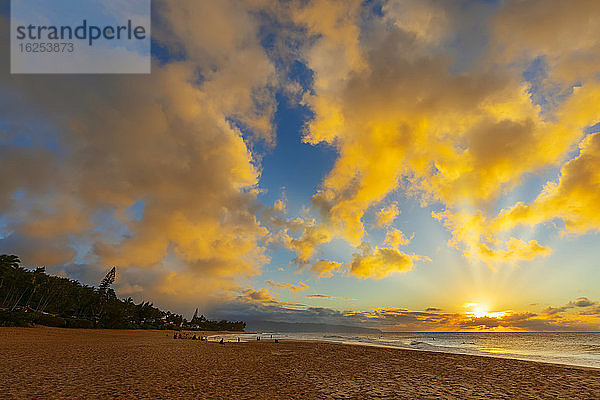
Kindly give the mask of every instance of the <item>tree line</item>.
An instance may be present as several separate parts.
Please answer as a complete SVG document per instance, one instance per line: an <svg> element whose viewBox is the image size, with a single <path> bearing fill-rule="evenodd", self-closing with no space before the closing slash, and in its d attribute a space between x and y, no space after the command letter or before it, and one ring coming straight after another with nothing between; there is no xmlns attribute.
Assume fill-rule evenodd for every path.
<svg viewBox="0 0 600 400"><path fill-rule="evenodd" d="M119 299L112 288L116 275L116 267L112 268L102 280L97 288L82 284L77 281L62 277L48 275L43 267L28 269L21 267L21 261L17 255L0 255L0 326L28 326L36 324L61 327L84 328L139 329L210 330L243 331L246 324L240 321L232 322L224 320L218 321L210 321L202 315L198 316L197 308L191 321L186 320L182 315L161 310L149 302L135 303L132 298Z"/></svg>

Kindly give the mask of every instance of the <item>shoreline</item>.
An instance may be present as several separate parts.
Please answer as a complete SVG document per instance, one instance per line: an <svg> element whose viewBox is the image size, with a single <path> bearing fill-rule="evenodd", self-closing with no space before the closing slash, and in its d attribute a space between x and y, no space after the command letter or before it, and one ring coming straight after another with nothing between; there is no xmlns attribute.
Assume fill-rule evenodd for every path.
<svg viewBox="0 0 600 400"><path fill-rule="evenodd" d="M600 371L600 366L592 366L568 363L566 362L556 362L529 358L525 355L520 357L512 353L497 354L481 352L480 353L470 352L464 352L459 350L455 351L446 351L442 349L438 350L413 348L371 343L347 342L337 342L324 340L323 342L330 343L338 343L346 345L367 346L403 350L419 352L438 353L459 355L479 357L487 357L491 358L515 360L530 362L547 364L561 366L575 367ZM322 341L317 339L314 341ZM532 355L531 357L536 357Z"/></svg>
<svg viewBox="0 0 600 400"><path fill-rule="evenodd" d="M513 357L512 354L504 356L500 355L496 355L491 353L487 354L483 353L479 354L455 351L457 352L438 350L422 349L379 344L352 342L339 342L322 340L316 339L312 340L294 339L279 339L283 342L305 342L309 343L314 342L318 342L351 346L365 346L369 347L390 349L394 350L430 353L440 353L460 356L479 357L507 360L512 360L553 365L559 367L569 367L587 369L594 371L600 371L600 367L574 364L555 362L540 360L536 360L525 358Z"/></svg>
<svg viewBox="0 0 600 400"><path fill-rule="evenodd" d="M514 353L496 353L481 351L476 349L472 350L462 348L446 346L438 346L435 348L416 348L405 345L396 345L380 343L342 340L327 340L327 338L313 338L315 339L303 338L285 337L286 333L273 333L274 337L286 342L292 341L305 342L318 342L371 347L436 353L450 354L492 358L516 360L548 364L562 366L567 366L585 368L589 368L593 370L600 370L600 365L596 366L592 365L583 365L580 363L569 362L570 358L566 356L550 356L530 354L525 354L521 355ZM248 335L260 335L257 333L242 333ZM266 336L272 333L268 333L259 333ZM226 334L214 335L226 337ZM266 337L262 340L274 340ZM293 336L295 334L291 333L289 335Z"/></svg>

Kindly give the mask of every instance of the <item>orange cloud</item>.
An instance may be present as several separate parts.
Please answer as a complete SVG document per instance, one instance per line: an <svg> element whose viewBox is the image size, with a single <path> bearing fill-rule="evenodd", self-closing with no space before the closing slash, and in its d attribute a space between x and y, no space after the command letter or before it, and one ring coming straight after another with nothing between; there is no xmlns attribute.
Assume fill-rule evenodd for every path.
<svg viewBox="0 0 600 400"><path fill-rule="evenodd" d="M567 309L576 308L583 311L565 314L557 315L544 311L543 315L530 311L523 311L519 312L505 311L473 312L473 311L449 313L435 308L430 308L425 311L416 311L395 307L378 307L363 312L349 311L344 314L370 325L392 331L404 330L411 331L567 331L596 331L600 325L600 313L595 312L594 307L598 303L590 301L586 298L579 298L579 307L573 302L569 302Z"/></svg>

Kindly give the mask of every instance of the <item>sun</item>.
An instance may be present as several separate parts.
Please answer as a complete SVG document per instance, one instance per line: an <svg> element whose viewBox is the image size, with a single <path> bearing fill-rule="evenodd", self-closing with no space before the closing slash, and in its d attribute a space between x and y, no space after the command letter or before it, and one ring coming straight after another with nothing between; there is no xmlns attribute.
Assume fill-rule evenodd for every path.
<svg viewBox="0 0 600 400"><path fill-rule="evenodd" d="M465 303L463 306L469 310L464 314L477 318L485 318L483 317L492 318L501 318L506 315L510 313L509 311L490 311L490 307L484 304L479 303L475 303Z"/></svg>

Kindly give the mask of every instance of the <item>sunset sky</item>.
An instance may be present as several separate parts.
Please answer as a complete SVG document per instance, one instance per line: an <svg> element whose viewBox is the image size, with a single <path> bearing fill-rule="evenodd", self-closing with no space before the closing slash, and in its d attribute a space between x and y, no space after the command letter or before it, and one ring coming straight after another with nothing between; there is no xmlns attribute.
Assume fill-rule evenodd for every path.
<svg viewBox="0 0 600 400"><path fill-rule="evenodd" d="M8 58L9 12L6 0L1 2L0 131L0 253L19 254L25 266L45 265L50 272L96 285L110 267L117 266L116 293L191 316L195 308L213 318L338 323L376 327L385 330L600 330L600 1L466 1L401 0L397 1L186 1L152 2L152 73L148 75L10 75Z"/></svg>

